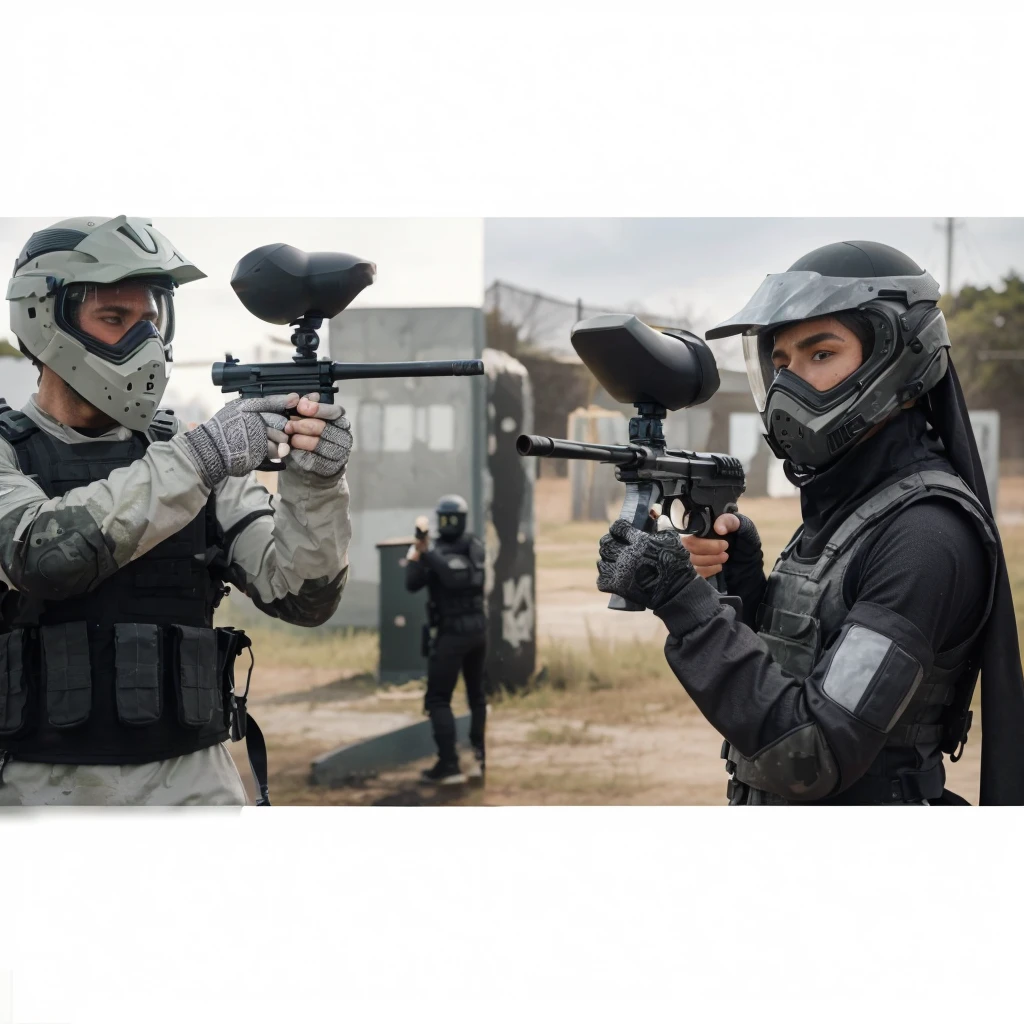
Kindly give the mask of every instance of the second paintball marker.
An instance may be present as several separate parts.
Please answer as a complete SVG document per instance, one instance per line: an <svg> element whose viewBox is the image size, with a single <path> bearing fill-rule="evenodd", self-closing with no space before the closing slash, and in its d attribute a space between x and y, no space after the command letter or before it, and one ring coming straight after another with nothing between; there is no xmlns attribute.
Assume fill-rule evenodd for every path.
<svg viewBox="0 0 1024 1024"><path fill-rule="evenodd" d="M376 265L348 254L327 252L307 253L288 245L279 243L259 247L242 258L234 269L230 284L247 310L268 323L295 327L290 340L297 350L291 362L244 364L227 354L225 362L213 363L212 380L225 393L239 393L243 398L296 393L304 395L317 391L320 403L332 403L338 380L410 377L480 375L485 371L481 360L445 360L378 363L345 363L317 358L318 334L324 320L337 315L375 278ZM262 470L280 470L283 464L269 461L258 467Z"/></svg>
<svg viewBox="0 0 1024 1024"><path fill-rule="evenodd" d="M712 535L715 519L723 513L737 511L736 502L746 486L741 460L729 455L668 449L662 426L667 411L687 408L706 402L719 388L719 377L713 355L701 339L686 331L656 331L631 315L601 315L578 323L571 334L572 344L586 366L614 399L635 405L637 413L630 421L628 445L599 445L525 434L515 442L520 455L589 460L616 465L616 477L627 486L620 517L644 532L667 528L704 537ZM613 595L608 606L616 610L639 611L643 607ZM721 573L711 578L712 585L721 591Z"/></svg>

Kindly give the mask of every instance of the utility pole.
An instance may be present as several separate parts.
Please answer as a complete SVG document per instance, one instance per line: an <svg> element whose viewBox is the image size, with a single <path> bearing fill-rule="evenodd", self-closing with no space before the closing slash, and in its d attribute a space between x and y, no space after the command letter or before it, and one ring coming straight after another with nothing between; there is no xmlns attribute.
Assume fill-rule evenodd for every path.
<svg viewBox="0 0 1024 1024"><path fill-rule="evenodd" d="M955 224L955 218L950 217L946 219L946 241L947 245L946 260L946 292L951 295L953 292L953 259Z"/></svg>

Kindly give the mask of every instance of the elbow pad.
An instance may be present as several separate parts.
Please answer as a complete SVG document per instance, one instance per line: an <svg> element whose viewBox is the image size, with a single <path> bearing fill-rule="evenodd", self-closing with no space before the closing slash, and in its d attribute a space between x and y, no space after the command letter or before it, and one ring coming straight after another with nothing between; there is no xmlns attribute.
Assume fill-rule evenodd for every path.
<svg viewBox="0 0 1024 1024"><path fill-rule="evenodd" d="M304 581L297 594L289 594L265 603L254 589L248 593L255 605L266 614L293 624L312 627L324 624L337 610L348 574L348 565L333 580L326 577Z"/></svg>
<svg viewBox="0 0 1024 1024"><path fill-rule="evenodd" d="M28 595L48 600L59 600L85 593L115 572L118 567L113 556L113 542L104 537L95 521L83 505L41 513L18 540L13 539L18 522L23 514L20 510L10 514L0 525L0 560L7 575L18 589Z"/></svg>
<svg viewBox="0 0 1024 1024"><path fill-rule="evenodd" d="M795 802L821 800L830 795L839 783L839 773L835 758L827 743L820 727L814 722L808 722L782 736L750 758L739 756L735 748L731 748L730 757L736 765L734 776L739 781L757 789L774 794Z"/></svg>

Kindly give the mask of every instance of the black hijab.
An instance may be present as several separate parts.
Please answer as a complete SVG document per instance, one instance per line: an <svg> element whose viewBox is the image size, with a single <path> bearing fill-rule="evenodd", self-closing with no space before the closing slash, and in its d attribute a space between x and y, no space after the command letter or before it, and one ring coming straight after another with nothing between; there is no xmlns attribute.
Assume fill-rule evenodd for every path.
<svg viewBox="0 0 1024 1024"><path fill-rule="evenodd" d="M868 443L856 446L836 464L809 476L797 476L787 462L787 477L800 488L804 528L796 553L800 558L817 558L837 526L867 497L905 475L912 465L916 469L952 467L977 497L994 522L994 514L977 445L956 371L951 360L946 374L919 405L895 417ZM1015 612L1001 540L996 532L997 550L996 582L991 613L977 641L981 676L981 721L982 729L980 805L1024 805L1024 687Z"/></svg>
<svg viewBox="0 0 1024 1024"><path fill-rule="evenodd" d="M998 552L997 575L992 610L978 643L980 655L982 735L980 805L1024 805L1024 686L1015 613L1004 553L997 533ZM943 443L948 460L995 519L981 461L958 378L951 360L948 372L928 394L928 417Z"/></svg>

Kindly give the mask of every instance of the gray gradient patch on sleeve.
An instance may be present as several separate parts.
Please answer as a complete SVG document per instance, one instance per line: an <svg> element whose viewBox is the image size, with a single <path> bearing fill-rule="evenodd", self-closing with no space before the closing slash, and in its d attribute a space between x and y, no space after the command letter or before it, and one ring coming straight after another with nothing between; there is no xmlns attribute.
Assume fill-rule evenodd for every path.
<svg viewBox="0 0 1024 1024"><path fill-rule="evenodd" d="M822 684L824 693L846 711L880 731L888 732L906 708L923 677L923 671L919 662L888 637L856 623L850 627L836 649Z"/></svg>

